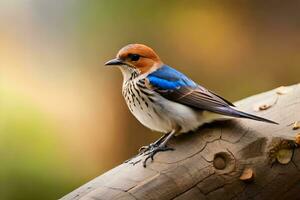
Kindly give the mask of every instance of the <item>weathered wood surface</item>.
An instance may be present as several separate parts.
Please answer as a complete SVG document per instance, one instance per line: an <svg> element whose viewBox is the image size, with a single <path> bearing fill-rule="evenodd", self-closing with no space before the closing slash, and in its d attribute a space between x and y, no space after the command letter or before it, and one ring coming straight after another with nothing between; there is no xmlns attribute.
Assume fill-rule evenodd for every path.
<svg viewBox="0 0 300 200"><path fill-rule="evenodd" d="M154 162L148 164L147 168L143 168L141 161L135 165L128 163L122 164L89 182L62 198L64 200L82 199L87 200L93 199L104 200L146 200L151 199L168 200L172 199L177 200L224 199L300 199L300 152L295 137L300 131L294 122L300 121L300 84L292 86L281 88L247 98L236 103L239 109L245 111L277 121L281 125L275 125L244 119L240 119L223 122L216 122L199 129L197 132L176 137L170 142L169 146L174 147L176 151L163 152L155 156ZM143 156L138 156L133 162L143 159Z"/></svg>

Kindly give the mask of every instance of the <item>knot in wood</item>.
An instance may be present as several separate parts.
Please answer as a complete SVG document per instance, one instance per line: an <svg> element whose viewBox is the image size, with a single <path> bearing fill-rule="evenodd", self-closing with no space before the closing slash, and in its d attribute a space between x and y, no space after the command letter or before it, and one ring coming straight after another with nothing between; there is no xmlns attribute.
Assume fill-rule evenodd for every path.
<svg viewBox="0 0 300 200"><path fill-rule="evenodd" d="M225 169L226 165L226 159L223 154L224 153L219 153L217 154L216 154L213 161L213 165L216 169L220 170Z"/></svg>

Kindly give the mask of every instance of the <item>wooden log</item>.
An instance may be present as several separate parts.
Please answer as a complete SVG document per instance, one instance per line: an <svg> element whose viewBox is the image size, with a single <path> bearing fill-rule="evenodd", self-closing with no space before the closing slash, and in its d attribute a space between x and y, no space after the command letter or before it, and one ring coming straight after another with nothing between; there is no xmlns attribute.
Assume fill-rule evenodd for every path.
<svg viewBox="0 0 300 200"><path fill-rule="evenodd" d="M247 98L236 103L238 109L279 122L280 125L269 124L245 119L237 119L221 122L216 122L206 125L195 132L182 135L171 140L169 145L177 150L157 154L153 162L149 161L146 169L141 162L145 157L141 155L135 158L131 162L122 164L89 182L62 198L64 200L82 199L87 200L97 199L106 200L148 200L152 199L163 200L182 200L223 199L300 199L300 152L298 147L300 140L300 128L296 121L300 121L300 84L292 86L279 88Z"/></svg>

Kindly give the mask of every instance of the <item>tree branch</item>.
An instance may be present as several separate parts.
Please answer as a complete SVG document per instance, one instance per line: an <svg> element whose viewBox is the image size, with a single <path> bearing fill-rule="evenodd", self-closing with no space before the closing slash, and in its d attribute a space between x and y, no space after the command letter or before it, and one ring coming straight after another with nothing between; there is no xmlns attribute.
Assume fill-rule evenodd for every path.
<svg viewBox="0 0 300 200"><path fill-rule="evenodd" d="M121 200L144 200L153 199L166 200L229 199L300 199L300 166L299 135L295 139L300 130L296 122L300 120L300 84L292 86L283 87L244 99L236 103L238 109L279 122L280 126L244 119L238 119L205 125L196 132L182 135L171 140L169 146L174 147L176 151L163 152L155 156L155 160L144 168L140 160L145 158L141 156L136 157L129 163L122 164L89 182L62 198L63 200L86 199Z"/></svg>

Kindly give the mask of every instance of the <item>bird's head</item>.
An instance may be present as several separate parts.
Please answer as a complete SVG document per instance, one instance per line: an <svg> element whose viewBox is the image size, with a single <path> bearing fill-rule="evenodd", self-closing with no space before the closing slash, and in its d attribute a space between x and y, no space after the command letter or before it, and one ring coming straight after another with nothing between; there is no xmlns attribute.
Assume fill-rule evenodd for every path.
<svg viewBox="0 0 300 200"><path fill-rule="evenodd" d="M130 44L120 49L116 57L117 58L112 59L105 63L105 65L110 66L119 66L124 76L124 73L128 73L137 72L139 75L147 73L152 71L162 66L162 62L159 57L154 51L154 50L147 46L142 44Z"/></svg>

